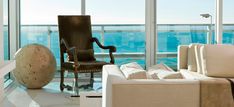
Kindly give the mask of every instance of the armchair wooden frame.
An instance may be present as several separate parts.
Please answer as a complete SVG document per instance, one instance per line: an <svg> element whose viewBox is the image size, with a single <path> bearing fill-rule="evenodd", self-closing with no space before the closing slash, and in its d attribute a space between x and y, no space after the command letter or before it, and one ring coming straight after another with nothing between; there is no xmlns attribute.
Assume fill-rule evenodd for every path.
<svg viewBox="0 0 234 107"><path fill-rule="evenodd" d="M60 90L63 91L65 87L66 88L69 88L69 86L64 84L64 74L65 70L68 70L73 71L75 79L75 87L78 88L78 73L91 73L91 81L93 78L93 73L96 72L97 72L96 69L97 67L99 70L103 68L101 67L106 64L114 64L115 62L114 58L113 53L116 52L116 48L113 46L104 46L99 42L97 38L92 37L91 27L91 23L92 22L86 20L89 20L90 20L90 16L58 16L59 25L60 45L60 55L61 65L61 69L60 76L61 74L60 86ZM74 41L76 40L72 40L72 42L70 42L66 38L69 34L72 36L76 36L71 39L78 38L79 40L79 37L77 35L79 34L84 37L80 37L80 39L84 39L84 38L88 39L84 42L85 41L81 41L82 42L86 43L89 45L91 45L84 49L93 49L93 45L94 41L101 49L107 50L108 48L109 52L110 61L109 63L105 63L100 61L92 61L96 64L93 64L93 66L99 65L93 70L94 69L85 70L87 69L81 69L84 65L81 60L80 62L77 56L77 51L82 48L82 44L77 43L79 42L79 41L75 42ZM88 22L86 23L90 25L85 25L83 24L84 27L87 27L88 30L85 32L88 32L83 34L88 36L87 37L80 34L79 29L78 29L73 28L76 27L80 25L76 25L71 25L72 26L72 28L70 28L66 26L70 26L69 24L73 24L73 22L69 22L66 20L70 20L75 21L74 23L76 24L76 20L77 21L80 23ZM75 60L71 61L65 61L64 54L67 53L68 57L71 57ZM88 66L92 65L92 62L91 63L87 63ZM86 21L80 22L82 20L84 20ZM81 31L86 31L82 29ZM72 29L76 31L73 32Z"/></svg>

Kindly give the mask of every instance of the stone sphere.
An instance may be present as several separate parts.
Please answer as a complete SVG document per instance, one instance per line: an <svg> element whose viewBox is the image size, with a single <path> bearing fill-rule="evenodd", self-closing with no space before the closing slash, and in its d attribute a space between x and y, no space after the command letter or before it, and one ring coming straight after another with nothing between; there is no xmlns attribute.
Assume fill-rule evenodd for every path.
<svg viewBox="0 0 234 107"><path fill-rule="evenodd" d="M17 81L22 85L28 88L33 89L41 88L46 85L53 79L55 71L56 71L56 62L55 58L50 50L46 47L42 45L36 44L29 44L31 45L27 45L17 51L15 55L16 64L16 68L13 70L13 74Z"/></svg>

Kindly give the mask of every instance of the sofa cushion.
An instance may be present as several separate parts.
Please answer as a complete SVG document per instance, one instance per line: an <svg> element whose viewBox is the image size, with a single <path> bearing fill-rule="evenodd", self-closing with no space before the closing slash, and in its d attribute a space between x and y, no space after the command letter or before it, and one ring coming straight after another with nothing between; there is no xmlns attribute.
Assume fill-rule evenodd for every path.
<svg viewBox="0 0 234 107"><path fill-rule="evenodd" d="M195 55L195 46L199 44L191 44L190 46L189 44L188 53L188 70L191 71L197 72L196 56Z"/></svg>
<svg viewBox="0 0 234 107"><path fill-rule="evenodd" d="M127 79L147 79L147 75L145 70L138 64L135 62L130 63L121 65L120 69L126 78Z"/></svg>
<svg viewBox="0 0 234 107"><path fill-rule="evenodd" d="M196 61L197 71L199 74L203 74L202 66L201 61L202 60L201 55L201 51L200 53L201 47L204 45L201 44L199 44L195 46L195 55Z"/></svg>
<svg viewBox="0 0 234 107"><path fill-rule="evenodd" d="M230 45L206 45L201 48L201 52L202 62L204 74L208 76L221 77L234 77L234 46Z"/></svg>
<svg viewBox="0 0 234 107"><path fill-rule="evenodd" d="M183 69L187 69L188 65L188 46L186 45L179 45L178 48L178 55L177 62L178 60L177 67L178 70Z"/></svg>

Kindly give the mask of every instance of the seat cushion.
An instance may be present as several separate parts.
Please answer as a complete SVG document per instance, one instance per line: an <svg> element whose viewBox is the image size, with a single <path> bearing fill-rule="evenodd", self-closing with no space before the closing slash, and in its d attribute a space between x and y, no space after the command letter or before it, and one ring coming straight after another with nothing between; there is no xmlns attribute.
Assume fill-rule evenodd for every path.
<svg viewBox="0 0 234 107"><path fill-rule="evenodd" d="M79 67L78 68L78 72L82 73L91 72L101 72L102 70L103 65L109 64L111 64L106 62L100 61L79 61L78 63ZM63 64L62 63L62 67L66 69L73 70L74 70L74 65L73 67L74 62L67 62Z"/></svg>
<svg viewBox="0 0 234 107"><path fill-rule="evenodd" d="M203 59L202 60L203 70L205 75L209 76L218 77L234 77L234 46L232 45L206 45L201 48L202 55L201 53Z"/></svg>

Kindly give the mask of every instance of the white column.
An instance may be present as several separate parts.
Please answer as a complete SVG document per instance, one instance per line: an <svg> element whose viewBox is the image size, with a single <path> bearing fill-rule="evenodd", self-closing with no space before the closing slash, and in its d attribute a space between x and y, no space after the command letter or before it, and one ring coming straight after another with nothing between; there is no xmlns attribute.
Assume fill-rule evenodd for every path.
<svg viewBox="0 0 234 107"><path fill-rule="evenodd" d="M81 0L81 15L85 15L86 13L86 4L85 0Z"/></svg>
<svg viewBox="0 0 234 107"><path fill-rule="evenodd" d="M217 44L222 44L222 40L223 30L223 0L216 0L216 21L215 26L216 24L215 28L216 26L215 32L216 36L216 40Z"/></svg>
<svg viewBox="0 0 234 107"><path fill-rule="evenodd" d="M10 39L9 37L10 41L10 51L9 49L10 55L10 59L13 59L15 53L19 47L19 34L20 36L19 31L19 11L20 11L19 7L20 3L19 5L19 0L9 0L9 16L10 14L9 21L10 19L9 26L10 24L9 28L10 34L9 32Z"/></svg>
<svg viewBox="0 0 234 107"><path fill-rule="evenodd" d="M156 20L156 0L146 0L146 7L145 5L146 9L145 24L146 40L146 68L148 68L150 66L155 64L156 62L156 49L157 51L156 47L157 39Z"/></svg>

